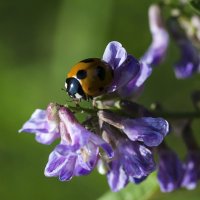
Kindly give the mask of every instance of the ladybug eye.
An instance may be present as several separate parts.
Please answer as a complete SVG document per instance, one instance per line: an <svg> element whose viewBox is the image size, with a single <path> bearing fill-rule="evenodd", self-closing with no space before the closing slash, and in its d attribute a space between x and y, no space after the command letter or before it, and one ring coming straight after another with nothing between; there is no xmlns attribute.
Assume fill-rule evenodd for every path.
<svg viewBox="0 0 200 200"><path fill-rule="evenodd" d="M87 77L87 71L85 70L79 70L76 75L78 79L83 79Z"/></svg>

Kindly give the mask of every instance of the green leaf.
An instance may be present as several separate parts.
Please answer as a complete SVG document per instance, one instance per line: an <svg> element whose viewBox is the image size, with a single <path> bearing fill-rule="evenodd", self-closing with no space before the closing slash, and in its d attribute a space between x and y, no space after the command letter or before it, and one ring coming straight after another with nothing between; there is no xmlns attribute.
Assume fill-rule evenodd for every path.
<svg viewBox="0 0 200 200"><path fill-rule="evenodd" d="M189 4L199 15L200 13L200 0L189 0Z"/></svg>
<svg viewBox="0 0 200 200"><path fill-rule="evenodd" d="M97 200L147 200L151 198L153 194L155 194L159 189L158 184L156 178L156 173L154 173L150 175L145 181L138 185L130 183L127 187L119 192L116 193L112 192L108 192L106 193L101 197Z"/></svg>

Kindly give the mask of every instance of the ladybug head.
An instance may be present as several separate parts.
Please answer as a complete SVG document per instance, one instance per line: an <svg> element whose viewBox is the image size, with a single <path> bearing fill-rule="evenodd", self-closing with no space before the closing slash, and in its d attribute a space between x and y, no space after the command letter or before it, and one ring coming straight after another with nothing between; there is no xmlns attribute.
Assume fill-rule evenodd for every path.
<svg viewBox="0 0 200 200"><path fill-rule="evenodd" d="M87 99L85 94L80 83L77 79L72 77L73 78L67 78L65 83L65 87L66 91L70 97L77 99L85 99L85 100Z"/></svg>

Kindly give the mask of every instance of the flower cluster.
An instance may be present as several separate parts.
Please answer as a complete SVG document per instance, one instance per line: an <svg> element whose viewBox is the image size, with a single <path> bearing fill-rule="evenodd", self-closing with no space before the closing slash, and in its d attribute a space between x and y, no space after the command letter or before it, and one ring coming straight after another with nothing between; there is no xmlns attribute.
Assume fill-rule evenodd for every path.
<svg viewBox="0 0 200 200"><path fill-rule="evenodd" d="M180 53L180 59L174 65L174 69L176 78L181 79L192 77L191 76L196 73L199 73L200 69L200 53L199 55L200 47L200 27L200 17L196 15L187 13L184 9L186 7L185 2L180 0L176 7L175 4L170 5L170 1L163 6L170 14L170 17L166 14L167 16L165 20L162 16L162 12L164 12L164 9L161 9L158 5L154 5L150 6L149 13L149 18L150 30L152 34L152 43L148 50L142 59L148 60L147 62L153 64L152 67L159 64L163 59L167 51L169 44L169 33L179 49ZM152 58L151 53L148 52L156 52L157 57Z"/></svg>
<svg viewBox="0 0 200 200"><path fill-rule="evenodd" d="M187 121L186 124L182 123L183 127L184 127L182 131L181 132L185 143L187 148L187 155L185 159L186 160L182 162L179 158L175 151L174 151L165 143L161 143L163 144L159 146L158 151L159 158L158 173L158 180L160 185L161 191L166 192L171 192L176 189L183 187L189 190L196 188L198 180L200 179L200 150L192 133L191 124Z"/></svg>
<svg viewBox="0 0 200 200"><path fill-rule="evenodd" d="M137 184L145 180L154 170L158 169L158 181L162 192L170 192L178 188L183 187L190 189L195 188L200 177L200 154L199 148L193 137L191 127L191 121L187 120L183 123L181 133L188 150L188 154L184 162L180 160L175 152L163 141L169 130L169 123L163 118L135 102L134 100L143 90L145 82L151 74L154 67L159 64L165 59L167 50L169 43L169 31L175 40L181 51L181 59L175 66L175 73L178 78L186 78L199 71L200 58L197 49L192 43L191 39L183 30L179 18L173 16L168 20L167 27L163 17L161 8L157 5L152 5L149 10L149 23L152 36L152 42L143 56L138 60L126 52L125 48L117 41L110 42L103 53L102 60L112 68L113 74L113 79L103 95L92 99L93 108L85 108L80 106L62 105L55 103L50 103L46 110L37 109L19 131L21 132L27 132L35 134L35 138L37 142L48 145L53 143L57 139L59 143L50 154L45 170L45 175L49 177L58 177L62 181L67 181L76 176L88 175L97 167L99 173L106 175L110 187L112 191L117 192L126 186L129 182ZM75 116L78 113L84 113L88 115L83 122L79 122ZM154 154L157 150L159 160L157 167L154 159Z"/></svg>
<svg viewBox="0 0 200 200"><path fill-rule="evenodd" d="M50 177L57 176L62 181L70 180L74 176L80 176L89 174L97 165L100 172L106 174L110 188L114 191L118 191L123 188L130 182L138 183L144 180L156 167L153 156L152 148L158 146L163 140L169 130L168 122L162 118L150 116L146 116L147 111L141 106L130 101L120 100L124 97L129 97L135 94L151 73L150 63L146 63L144 59L140 61L129 55L119 42L110 42L107 46L103 55L103 60L111 66L114 72L114 78L112 83L107 90L106 96L109 96L109 105L105 110L106 104L101 96L93 99L93 105L97 108L91 109L93 111L82 124L76 119L73 112L67 106L51 103L46 110L41 110L37 109L32 115L30 119L25 123L20 131L34 133L37 141L43 144L50 144L58 138L60 142L51 153L45 169L45 175ZM118 110L121 110L118 114L115 111L108 108L115 108L116 101L120 101ZM118 96L117 100L112 98L113 95ZM157 56L153 49L152 56ZM128 116L129 111L132 115ZM104 150L101 153L100 149Z"/></svg>

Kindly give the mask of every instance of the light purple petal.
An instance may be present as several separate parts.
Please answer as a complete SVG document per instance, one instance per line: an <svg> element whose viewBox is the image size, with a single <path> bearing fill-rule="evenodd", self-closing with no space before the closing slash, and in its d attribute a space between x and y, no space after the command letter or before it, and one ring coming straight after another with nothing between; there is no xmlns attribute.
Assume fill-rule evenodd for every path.
<svg viewBox="0 0 200 200"><path fill-rule="evenodd" d="M160 7L157 5L151 5L149 9L149 23L150 29L152 36L152 42L150 46L144 55L141 59L141 61L149 65L158 65L165 57L167 51L169 40L169 36L167 31L164 25L163 19L162 19Z"/></svg>
<svg viewBox="0 0 200 200"><path fill-rule="evenodd" d="M103 55L103 58L102 59L109 64L110 64L113 69L113 70L117 68L126 60L127 56L126 50L124 49L120 43L116 41L111 41L113 42L110 42L107 46Z"/></svg>
<svg viewBox="0 0 200 200"><path fill-rule="evenodd" d="M55 150L49 155L49 159L47 164L45 168L45 176L51 177L54 176L59 176L61 169L66 166L67 161L70 156L70 155L67 157L62 155L58 152Z"/></svg>
<svg viewBox="0 0 200 200"><path fill-rule="evenodd" d="M36 141L43 144L50 144L56 139L60 136L59 133L58 124L57 120L48 120L47 113L47 112L48 111L44 110L37 109L32 115L30 119L23 125L22 129L19 130L19 132L26 132L33 133L37 136L35 136Z"/></svg>
<svg viewBox="0 0 200 200"><path fill-rule="evenodd" d="M63 123L65 126L66 135L63 133L61 136L62 141L67 139L65 138L69 136L70 136L71 141L71 145L79 144L81 146L85 145L88 141L90 133L87 129L86 129L79 123L78 122L75 118L72 112L68 109L64 107L59 110L59 115L60 119Z"/></svg>
<svg viewBox="0 0 200 200"><path fill-rule="evenodd" d="M62 181L67 181L71 179L73 177L74 173L74 168L76 161L76 156L69 156L66 160L65 164L60 171L59 176L59 180Z"/></svg>
<svg viewBox="0 0 200 200"><path fill-rule="evenodd" d="M75 175L77 176L84 175L88 174L93 170L97 163L99 150L97 146L94 143L90 142L83 148L82 148L80 153L78 154L77 161L75 169Z"/></svg>
<svg viewBox="0 0 200 200"><path fill-rule="evenodd" d="M33 114L32 114L30 119L23 125L22 129L19 130L19 132L23 132L36 133L34 132L41 133L49 133L49 125L47 120L46 111L47 110L36 109ZM55 125L56 124L52 124L53 128Z"/></svg>
<svg viewBox="0 0 200 200"><path fill-rule="evenodd" d="M46 144L48 145L50 144L60 137L60 133L59 132L55 133L57 132L53 133L54 134L50 133L43 133L45 134L39 133L35 133L35 137L36 141L42 144Z"/></svg>
<svg viewBox="0 0 200 200"><path fill-rule="evenodd" d="M114 154L111 146L98 136L94 134L91 134L90 137L91 141L95 144L102 148L107 154L109 158L112 158Z"/></svg>

